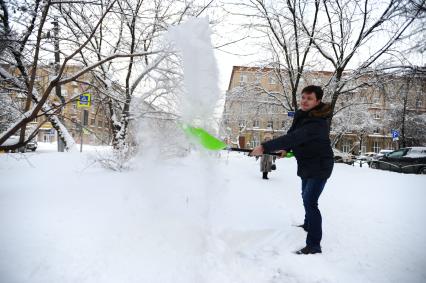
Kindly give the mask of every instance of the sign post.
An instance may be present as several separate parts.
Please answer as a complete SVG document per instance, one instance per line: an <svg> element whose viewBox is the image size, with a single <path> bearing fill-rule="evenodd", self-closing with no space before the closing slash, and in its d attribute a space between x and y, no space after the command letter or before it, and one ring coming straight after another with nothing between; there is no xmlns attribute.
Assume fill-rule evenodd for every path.
<svg viewBox="0 0 426 283"><path fill-rule="evenodd" d="M399 131L395 130L391 130L392 138L393 141L395 141L399 140Z"/></svg>
<svg viewBox="0 0 426 283"><path fill-rule="evenodd" d="M89 93L84 93L80 95L77 106L80 108L89 108L91 105L91 94Z"/></svg>
<svg viewBox="0 0 426 283"><path fill-rule="evenodd" d="M85 93L81 94L77 103L78 108L90 108L91 104L91 94L89 93ZM80 122L80 152L82 152L83 142L83 127L87 126L88 122L88 111L84 109L82 112L82 118Z"/></svg>

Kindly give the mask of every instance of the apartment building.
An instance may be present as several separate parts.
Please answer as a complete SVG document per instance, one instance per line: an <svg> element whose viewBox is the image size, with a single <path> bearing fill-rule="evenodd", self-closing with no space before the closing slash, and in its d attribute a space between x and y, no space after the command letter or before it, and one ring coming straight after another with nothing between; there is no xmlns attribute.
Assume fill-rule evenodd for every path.
<svg viewBox="0 0 426 283"><path fill-rule="evenodd" d="M82 138L85 144L108 144L111 139L111 130L109 110L106 108L105 103L102 103L102 98L96 87L96 81L92 78L90 73L86 73L77 80L61 86L61 94L66 102L65 106L60 111L58 106L56 111L58 115L62 119L63 123L76 142L79 144ZM38 117L28 124L27 127L31 128L36 126L40 123L44 122L39 129L36 139L42 142L57 142L57 134L50 122L49 123L41 111ZM35 81L35 87L40 94L47 88L48 84L53 78L55 73L53 65L38 66ZM15 107L18 111L22 112L25 106L26 95L19 93L14 93L9 91L7 94L14 98ZM64 71L64 78L82 70L83 66L79 65L68 65ZM81 94L90 94L91 98L90 107L79 107L78 102ZM56 94L54 88L48 98L49 104L53 107L57 107L60 103L60 99ZM10 71L10 66L2 66L5 68ZM92 82L91 86L82 82Z"/></svg>
<svg viewBox="0 0 426 283"><path fill-rule="evenodd" d="M287 106L292 104L285 101L289 96L283 86L288 85L286 76L271 68L265 68L238 66L234 66L232 72L226 96L221 130L221 134L228 143L245 148L251 148L259 144L267 138L273 138L286 133L292 122L294 111ZM382 149L397 149L400 142L392 140L391 127L387 121L393 110L396 99L401 99L407 77L382 77L381 83L374 86L369 85L355 90L339 98L336 109L344 108L348 98L355 99L365 106L362 111L367 111L375 122L373 127L362 130L341 129L337 126L331 129L330 135L335 147L345 152L363 153L368 152L378 152ZM415 79L411 78L410 87L405 89L406 93L406 112L418 114L426 113L425 93L426 87L424 78ZM332 76L332 72L322 71L309 71L304 73L300 83L301 88L310 84L325 85ZM362 77L352 84L372 78ZM328 101L326 96L323 101Z"/></svg>

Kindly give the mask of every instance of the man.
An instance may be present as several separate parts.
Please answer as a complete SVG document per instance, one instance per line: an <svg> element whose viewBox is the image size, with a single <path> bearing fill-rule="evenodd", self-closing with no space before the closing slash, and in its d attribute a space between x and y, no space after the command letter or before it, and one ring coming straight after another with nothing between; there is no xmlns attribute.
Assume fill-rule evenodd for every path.
<svg viewBox="0 0 426 283"><path fill-rule="evenodd" d="M305 210L305 217L304 224L299 226L307 230L306 246L295 253L300 254L309 254L322 253L320 243L322 236L322 221L321 214L318 208L318 199L333 169L333 152L330 144L329 133L329 119L331 115L331 105L320 102L323 96L323 90L318 86L311 85L306 87L302 91L302 95L300 103L300 109L296 111L292 125L286 135L277 138L263 143L259 146L254 148L250 155L257 156L261 155L266 152L282 151L284 156L288 150L292 150L297 161L298 166L297 175L301 177L302 183L302 193L303 203Z"/></svg>

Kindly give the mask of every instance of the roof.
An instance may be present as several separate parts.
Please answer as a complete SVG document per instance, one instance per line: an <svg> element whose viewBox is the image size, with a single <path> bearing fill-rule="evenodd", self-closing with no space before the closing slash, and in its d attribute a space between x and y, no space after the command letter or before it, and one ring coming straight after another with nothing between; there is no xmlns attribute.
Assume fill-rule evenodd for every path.
<svg viewBox="0 0 426 283"><path fill-rule="evenodd" d="M269 72L275 70L275 68L267 67L246 66L233 66L230 79L228 86L228 91L231 90L231 85L232 79L234 76L235 71L245 71L254 72L258 71L265 72ZM307 71L309 70L303 72L306 74L319 75L323 75L332 76L334 72L330 71Z"/></svg>

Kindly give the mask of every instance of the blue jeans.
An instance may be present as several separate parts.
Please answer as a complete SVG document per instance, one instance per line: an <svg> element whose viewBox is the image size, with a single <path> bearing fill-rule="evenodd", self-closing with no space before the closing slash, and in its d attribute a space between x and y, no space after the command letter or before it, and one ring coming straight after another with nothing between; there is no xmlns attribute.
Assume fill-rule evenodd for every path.
<svg viewBox="0 0 426 283"><path fill-rule="evenodd" d="M303 202L305 210L305 216L304 225L307 229L308 232L306 241L306 245L314 249L321 250L320 244L322 236L322 221L321 214L318 208L318 200L322 192L327 181L327 179L307 178L302 178L302 194Z"/></svg>

